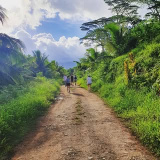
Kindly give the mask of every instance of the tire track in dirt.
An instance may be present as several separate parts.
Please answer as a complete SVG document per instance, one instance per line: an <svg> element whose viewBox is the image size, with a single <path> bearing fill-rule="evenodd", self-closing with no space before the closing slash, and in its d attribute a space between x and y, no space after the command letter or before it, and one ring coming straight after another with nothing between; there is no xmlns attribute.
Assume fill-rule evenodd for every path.
<svg viewBox="0 0 160 160"><path fill-rule="evenodd" d="M81 88L76 87L72 87L70 94L66 92L66 87L61 87L61 93L56 103L52 105L47 114L39 119L37 126L34 131L27 136L26 137L23 143L16 147L15 151L15 155L11 160L156 160L145 148L140 145L130 133L121 123L115 116L111 109L106 107L103 101L95 95Z"/></svg>

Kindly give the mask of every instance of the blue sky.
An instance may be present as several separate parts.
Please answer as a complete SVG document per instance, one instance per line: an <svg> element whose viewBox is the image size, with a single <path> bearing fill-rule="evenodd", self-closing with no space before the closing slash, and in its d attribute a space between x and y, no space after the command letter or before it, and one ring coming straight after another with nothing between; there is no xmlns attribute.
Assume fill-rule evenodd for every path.
<svg viewBox="0 0 160 160"><path fill-rule="evenodd" d="M60 16L57 16L53 19L48 19L42 22L42 24L36 29L34 34L42 33L46 32L47 33L51 33L53 36L55 40L59 40L59 38L65 35L66 38L71 37L72 37L76 36L81 38L82 37L85 35L85 32L81 31L80 28L80 27L83 22L81 21L82 22L73 23L67 20L62 20L58 17Z"/></svg>
<svg viewBox="0 0 160 160"><path fill-rule="evenodd" d="M103 0L67 0L20 0L13 0L15 1L7 0L0 0L0 5L7 9L7 14L8 18L4 26L0 26L1 31L17 38L21 39L25 44L27 48L26 54L32 54L33 50L39 49L47 55L50 61L55 59L60 64L67 68L72 67L76 64L72 61L77 61L84 56L86 47L79 43L79 39L86 34L80 30L81 24L87 21L93 20L111 14Z"/></svg>
<svg viewBox="0 0 160 160"><path fill-rule="evenodd" d="M1 32L6 33L11 36L21 39L25 44L27 49L25 54L32 54L32 51L38 49L45 53L48 57L50 61L55 60L66 68L72 67L76 64L72 61L77 61L85 55L86 47L79 43L79 39L86 34L80 30L81 24L85 22L103 17L110 17L112 14L108 7L103 0L41 0L13 0L15 1L7 0L0 0L0 5L7 9L7 13L8 18L4 25L0 27Z"/></svg>

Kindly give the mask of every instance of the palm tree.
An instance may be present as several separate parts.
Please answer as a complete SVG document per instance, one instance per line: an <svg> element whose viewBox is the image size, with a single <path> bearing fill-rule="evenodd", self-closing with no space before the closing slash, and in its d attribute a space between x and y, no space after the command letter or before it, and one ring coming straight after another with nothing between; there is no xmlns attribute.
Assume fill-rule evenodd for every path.
<svg viewBox="0 0 160 160"><path fill-rule="evenodd" d="M0 54L1 58L3 57L7 58L6 57L11 55L14 54L19 55L20 51L22 53L25 48L25 46L21 40L14 38L11 37L6 34L0 33ZM2 24L3 24L3 23L7 17L5 13L6 9L1 6L0 7L0 20Z"/></svg>
<svg viewBox="0 0 160 160"><path fill-rule="evenodd" d="M21 40L11 37L6 34L0 33L0 52L4 52L3 53L5 52L6 56L9 55L14 54L18 54L18 52L23 52L24 48L25 50L25 46L24 44Z"/></svg>
<svg viewBox="0 0 160 160"><path fill-rule="evenodd" d="M98 56L98 52L94 51L96 50L92 48L88 48L90 49L87 49L87 51L86 55L88 59L90 62L91 63L95 63L96 59L97 61Z"/></svg>
<svg viewBox="0 0 160 160"><path fill-rule="evenodd" d="M127 33L127 29L125 27L121 27L121 26L115 23L111 23L104 26L104 27L107 32L108 30L109 35L108 33L109 36L107 37L108 39L106 45L107 48L109 52L114 52L113 55L115 54L118 55L122 55L124 51L125 45L125 34Z"/></svg>
<svg viewBox="0 0 160 160"><path fill-rule="evenodd" d="M0 78L0 85L13 84L17 83L16 82L16 80L19 76L21 71L20 67L17 66L17 62L18 64L22 59L24 60L23 50L25 49L25 44L24 46L23 42L18 39L14 38L11 37L6 34L0 33ZM0 7L0 20L2 24L4 24L3 23L7 17L5 13L6 10L1 6Z"/></svg>
<svg viewBox="0 0 160 160"><path fill-rule="evenodd" d="M2 24L3 24L3 23L7 17L5 13L6 11L6 9L1 6L0 7L0 20Z"/></svg>
<svg viewBox="0 0 160 160"><path fill-rule="evenodd" d="M46 64L47 65L46 63L48 63L47 57L44 53L43 55L40 50L35 50L37 51L33 51L33 54L35 58L37 66L36 70L38 71L36 72L42 72L43 74L44 76L47 68Z"/></svg>

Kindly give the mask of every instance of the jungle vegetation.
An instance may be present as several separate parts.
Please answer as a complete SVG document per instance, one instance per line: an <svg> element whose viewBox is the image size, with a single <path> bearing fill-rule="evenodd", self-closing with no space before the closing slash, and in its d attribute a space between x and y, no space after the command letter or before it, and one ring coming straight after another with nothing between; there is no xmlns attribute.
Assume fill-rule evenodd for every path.
<svg viewBox="0 0 160 160"><path fill-rule="evenodd" d="M61 66L59 66L57 62L53 60L49 63L47 55L39 50L36 50L31 53L26 53L25 44L21 40L11 37L6 34L0 33L0 160L8 159L11 154L13 149L35 125L37 117L44 114L47 109L53 101L56 95L58 94L61 82L61 76L67 71ZM2 26L7 20L6 10L0 6L0 20Z"/></svg>
<svg viewBox="0 0 160 160"><path fill-rule="evenodd" d="M80 59L77 65L74 69L75 74L78 76L78 82L82 87L87 88L86 79L89 74L92 77L93 83L91 87L92 91L96 92L104 99L106 103L114 109L119 117L123 118L128 126L139 139L152 151L158 155L160 155L160 110L160 35L160 0L104 0L110 7L114 16L110 17L103 17L99 19L83 23L81 27L81 30L86 32L86 35L80 39L88 48L84 57ZM143 20L138 13L138 9L142 6L147 7L147 12Z"/></svg>

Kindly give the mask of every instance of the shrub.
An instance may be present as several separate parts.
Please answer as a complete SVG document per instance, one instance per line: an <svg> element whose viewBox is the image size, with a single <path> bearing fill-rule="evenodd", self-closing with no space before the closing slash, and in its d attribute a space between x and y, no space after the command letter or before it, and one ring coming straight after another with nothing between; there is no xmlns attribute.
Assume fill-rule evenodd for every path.
<svg viewBox="0 0 160 160"><path fill-rule="evenodd" d="M49 106L50 106L51 102L55 97L58 92L59 88L59 83L54 80L48 80L42 77L31 83L30 82L30 87L29 87L27 92L26 92L14 99L0 106L0 151L1 149L0 155L0 159L7 159L5 156L10 152L11 152L13 147L18 143L31 128L35 122L36 118L46 111Z"/></svg>

